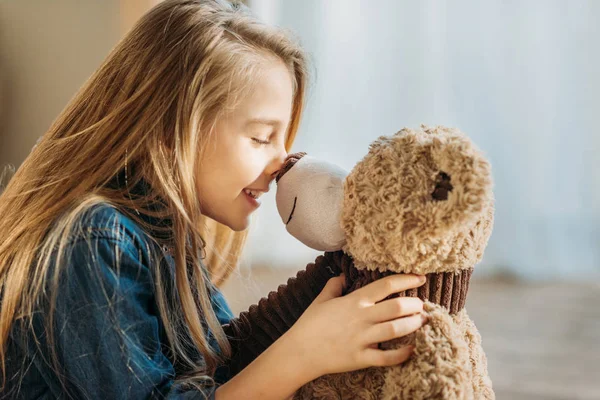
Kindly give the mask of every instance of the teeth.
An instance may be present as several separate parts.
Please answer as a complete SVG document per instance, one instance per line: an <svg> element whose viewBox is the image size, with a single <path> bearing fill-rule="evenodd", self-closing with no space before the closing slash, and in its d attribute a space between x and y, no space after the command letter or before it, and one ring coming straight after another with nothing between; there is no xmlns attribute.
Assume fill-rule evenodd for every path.
<svg viewBox="0 0 600 400"><path fill-rule="evenodd" d="M245 190L243 191L252 197L256 199L258 199L262 194L262 192L258 191L252 191L247 189L243 189Z"/></svg>

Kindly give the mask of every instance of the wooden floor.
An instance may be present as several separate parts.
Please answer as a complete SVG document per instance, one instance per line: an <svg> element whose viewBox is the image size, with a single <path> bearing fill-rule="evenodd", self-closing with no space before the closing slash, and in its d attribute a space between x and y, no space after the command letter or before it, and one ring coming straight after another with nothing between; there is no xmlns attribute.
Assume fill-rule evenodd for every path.
<svg viewBox="0 0 600 400"><path fill-rule="evenodd" d="M503 280L472 280L467 301L467 311L480 330L483 340L483 346L488 358L488 367L497 399L524 400L553 400L600 399L600 282L585 284L562 283L529 285ZM294 275L294 271L262 269L253 269L251 274L246 270L231 278L222 289L235 315L244 310Z"/></svg>

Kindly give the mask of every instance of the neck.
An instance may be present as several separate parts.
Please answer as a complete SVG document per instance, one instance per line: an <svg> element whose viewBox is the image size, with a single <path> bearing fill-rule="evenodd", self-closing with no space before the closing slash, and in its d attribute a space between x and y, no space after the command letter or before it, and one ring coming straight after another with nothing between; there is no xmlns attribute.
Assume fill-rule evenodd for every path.
<svg viewBox="0 0 600 400"><path fill-rule="evenodd" d="M473 268L463 270L435 273L431 273L426 275L427 280L425 284L419 287L390 295L386 299L398 297L418 297L425 301L427 300L433 303L438 304L448 309L451 314L456 314L464 308L470 280ZM345 294L350 293L372 282L389 275L398 274L392 271L378 271L360 270L355 267L351 257L342 251L328 252L324 254L330 263L338 267L345 275L347 288Z"/></svg>

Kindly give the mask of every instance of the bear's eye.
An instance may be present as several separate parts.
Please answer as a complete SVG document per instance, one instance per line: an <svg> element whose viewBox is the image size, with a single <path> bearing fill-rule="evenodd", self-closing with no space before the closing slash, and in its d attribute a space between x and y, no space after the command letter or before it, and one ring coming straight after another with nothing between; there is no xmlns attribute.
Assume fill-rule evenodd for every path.
<svg viewBox="0 0 600 400"><path fill-rule="evenodd" d="M432 198L436 201L447 200L448 196L448 192L452 191L453 187L450 182L451 178L449 175L442 171L440 171L436 178L435 184L435 188L432 194Z"/></svg>

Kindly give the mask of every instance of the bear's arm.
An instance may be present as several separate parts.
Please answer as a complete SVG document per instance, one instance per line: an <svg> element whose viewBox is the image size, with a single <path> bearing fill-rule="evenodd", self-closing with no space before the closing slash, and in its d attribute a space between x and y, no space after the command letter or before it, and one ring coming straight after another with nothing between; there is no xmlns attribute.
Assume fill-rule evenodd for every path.
<svg viewBox="0 0 600 400"><path fill-rule="evenodd" d="M272 291L258 302L223 326L232 348L232 356L227 365L230 377L234 376L247 366L291 327L319 294L330 278L340 275L341 270L333 261L332 253L325 253L325 255L318 256L314 263L308 264L304 270L300 270L295 276L288 279L287 284L281 284L276 291Z"/></svg>

